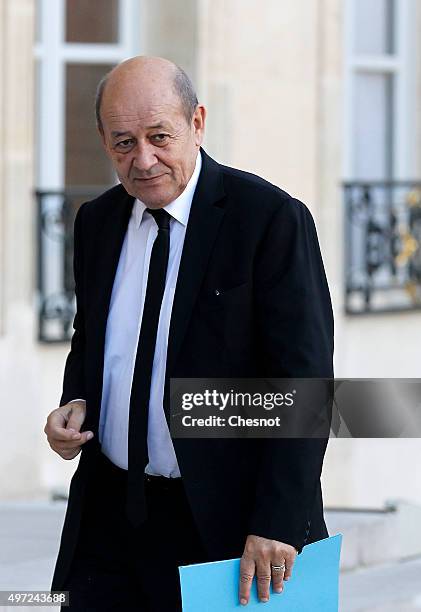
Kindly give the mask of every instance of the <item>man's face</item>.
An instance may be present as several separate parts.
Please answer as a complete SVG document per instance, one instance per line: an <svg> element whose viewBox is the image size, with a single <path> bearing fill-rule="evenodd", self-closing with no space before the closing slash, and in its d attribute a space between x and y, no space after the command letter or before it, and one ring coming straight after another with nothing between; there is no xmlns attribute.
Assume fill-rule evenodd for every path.
<svg viewBox="0 0 421 612"><path fill-rule="evenodd" d="M188 122L183 112L180 100L171 87L159 88L153 85L149 88L145 86L138 90L129 83L127 87L117 87L105 92L101 109L103 132L102 136L105 149L111 160L121 182L129 194L139 199L151 208L159 208L168 204L178 197L184 190L193 172L197 153L203 138L205 110L202 106L198 106L191 121Z"/></svg>

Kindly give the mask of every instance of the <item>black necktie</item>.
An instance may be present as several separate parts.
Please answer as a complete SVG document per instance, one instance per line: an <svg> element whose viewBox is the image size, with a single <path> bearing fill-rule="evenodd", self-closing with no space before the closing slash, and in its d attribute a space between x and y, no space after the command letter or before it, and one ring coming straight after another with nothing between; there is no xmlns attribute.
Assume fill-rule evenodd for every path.
<svg viewBox="0 0 421 612"><path fill-rule="evenodd" d="M148 461L147 436L148 412L152 370L161 305L164 292L169 253L170 237L169 225L170 215L163 209L146 209L154 218L158 226L158 233L154 242L151 254L142 320L137 349L130 400L128 446L128 471L126 512L129 520L136 528L146 519L146 509L144 493L144 471Z"/></svg>

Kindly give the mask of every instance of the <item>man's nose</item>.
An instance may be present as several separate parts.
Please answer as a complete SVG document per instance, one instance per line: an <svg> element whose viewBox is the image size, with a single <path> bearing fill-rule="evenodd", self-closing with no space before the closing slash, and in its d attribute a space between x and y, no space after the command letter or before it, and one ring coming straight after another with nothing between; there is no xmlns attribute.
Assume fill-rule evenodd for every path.
<svg viewBox="0 0 421 612"><path fill-rule="evenodd" d="M158 161L154 151L154 147L149 144L139 144L136 148L135 153L132 164L136 170L142 172L146 172L150 170Z"/></svg>

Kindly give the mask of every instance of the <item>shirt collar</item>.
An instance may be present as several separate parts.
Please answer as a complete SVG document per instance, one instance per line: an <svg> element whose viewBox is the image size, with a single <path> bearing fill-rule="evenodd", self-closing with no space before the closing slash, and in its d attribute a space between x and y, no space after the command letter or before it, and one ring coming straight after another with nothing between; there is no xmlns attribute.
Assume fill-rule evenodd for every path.
<svg viewBox="0 0 421 612"><path fill-rule="evenodd" d="M197 184L202 164L201 152L199 150L196 160L194 171L184 191L173 201L164 207L165 209L172 217L185 226L187 225L191 206L194 194ZM136 228L139 228L143 217L143 214L147 207L143 202L136 198L134 205L132 214L134 217Z"/></svg>

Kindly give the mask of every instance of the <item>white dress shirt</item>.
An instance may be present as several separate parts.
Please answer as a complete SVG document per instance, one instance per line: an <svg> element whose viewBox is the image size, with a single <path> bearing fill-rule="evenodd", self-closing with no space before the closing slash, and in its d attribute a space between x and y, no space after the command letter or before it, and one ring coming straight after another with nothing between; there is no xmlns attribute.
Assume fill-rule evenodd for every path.
<svg viewBox="0 0 421 612"><path fill-rule="evenodd" d="M146 205L139 200L135 200L120 256L112 292L106 330L102 395L99 428L99 439L104 453L115 465L128 470L128 426L131 388L143 310L151 252L158 230L156 222L146 210ZM170 215L170 248L166 282L159 319L151 382L147 437L149 462L145 469L147 473L169 477L179 477L180 473L163 408L163 403L168 337L173 301L190 208L200 172L202 160L198 152L194 172L182 194L164 208Z"/></svg>

